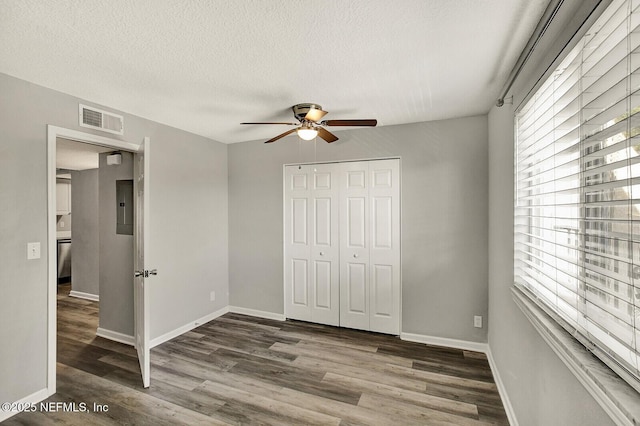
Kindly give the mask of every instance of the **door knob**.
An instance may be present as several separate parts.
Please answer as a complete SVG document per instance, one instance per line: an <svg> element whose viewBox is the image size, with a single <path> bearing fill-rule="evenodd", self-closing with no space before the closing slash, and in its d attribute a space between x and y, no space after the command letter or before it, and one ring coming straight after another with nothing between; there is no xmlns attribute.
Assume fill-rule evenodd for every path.
<svg viewBox="0 0 640 426"><path fill-rule="evenodd" d="M358 258L358 254L353 254L354 259L355 258Z"/></svg>
<svg viewBox="0 0 640 426"><path fill-rule="evenodd" d="M319 254L320 256L324 256L324 252L320 252Z"/></svg>
<svg viewBox="0 0 640 426"><path fill-rule="evenodd" d="M152 270L135 271L134 273L134 277L138 277L143 276L141 277L147 278L151 275L157 275L157 269L154 269Z"/></svg>

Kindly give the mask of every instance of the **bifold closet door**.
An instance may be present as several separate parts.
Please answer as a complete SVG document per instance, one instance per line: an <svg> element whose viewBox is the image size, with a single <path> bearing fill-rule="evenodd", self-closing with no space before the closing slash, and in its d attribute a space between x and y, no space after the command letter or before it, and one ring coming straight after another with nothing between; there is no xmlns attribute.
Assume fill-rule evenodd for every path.
<svg viewBox="0 0 640 426"><path fill-rule="evenodd" d="M338 258L339 248L337 192L337 173L333 164L321 164L317 165L293 166L285 167L285 290L287 317L302 320L331 325L339 325L339 277Z"/></svg>
<svg viewBox="0 0 640 426"><path fill-rule="evenodd" d="M377 160L341 164L340 225L340 305L340 326L398 335L400 331L400 209L399 160Z"/></svg>

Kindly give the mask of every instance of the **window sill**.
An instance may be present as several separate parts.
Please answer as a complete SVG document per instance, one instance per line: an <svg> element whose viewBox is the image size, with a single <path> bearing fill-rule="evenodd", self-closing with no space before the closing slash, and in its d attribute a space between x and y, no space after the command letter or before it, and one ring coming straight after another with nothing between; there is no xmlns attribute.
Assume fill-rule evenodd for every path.
<svg viewBox="0 0 640 426"><path fill-rule="evenodd" d="M617 424L640 425L640 394L622 379L579 342L568 332L554 320L553 314L543 309L528 296L528 291L519 287L513 286L512 292L515 303L522 311L542 337L605 411Z"/></svg>

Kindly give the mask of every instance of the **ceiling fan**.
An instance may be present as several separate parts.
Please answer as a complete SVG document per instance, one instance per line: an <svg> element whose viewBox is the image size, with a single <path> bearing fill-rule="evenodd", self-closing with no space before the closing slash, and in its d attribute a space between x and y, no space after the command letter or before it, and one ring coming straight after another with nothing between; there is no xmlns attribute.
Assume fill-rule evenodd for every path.
<svg viewBox="0 0 640 426"><path fill-rule="evenodd" d="M294 116L298 121L298 123L279 122L245 122L240 124L273 124L297 126L297 128L289 130L265 142L266 143L271 143L290 134L296 132L301 139L306 140L312 140L317 136L329 143L337 141L339 138L324 128L326 126L364 126L373 127L377 125L377 119L357 119L327 120L319 121L329 112L323 111L321 105L310 103L302 103L293 106L292 109Z"/></svg>

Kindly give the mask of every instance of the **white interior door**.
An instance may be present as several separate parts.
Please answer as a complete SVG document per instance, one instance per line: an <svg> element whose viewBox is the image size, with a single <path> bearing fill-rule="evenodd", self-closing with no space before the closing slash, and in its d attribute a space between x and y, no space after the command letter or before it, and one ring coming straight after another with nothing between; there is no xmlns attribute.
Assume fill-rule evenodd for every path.
<svg viewBox="0 0 640 426"><path fill-rule="evenodd" d="M369 288L369 203L369 162L350 162L341 164L340 227L340 326L368 330L370 325L369 316L370 307Z"/></svg>
<svg viewBox="0 0 640 426"><path fill-rule="evenodd" d="M400 201L399 178L399 160L385 160L371 161L369 165L369 174L370 240L369 263L370 290L369 295L370 317L370 330L385 333L398 335L400 322Z"/></svg>
<svg viewBox="0 0 640 426"><path fill-rule="evenodd" d="M149 158L150 153L149 138L145 137L143 145L143 151L137 153L134 167L136 202L135 240L135 257L134 262L135 268L134 291L135 339L135 346L137 351L144 388L150 387L150 359L149 324L149 293L145 282L151 275L155 275L156 271L148 271L145 267L145 254L149 246L147 242L149 237L148 229L149 221L148 201L149 197Z"/></svg>

